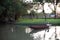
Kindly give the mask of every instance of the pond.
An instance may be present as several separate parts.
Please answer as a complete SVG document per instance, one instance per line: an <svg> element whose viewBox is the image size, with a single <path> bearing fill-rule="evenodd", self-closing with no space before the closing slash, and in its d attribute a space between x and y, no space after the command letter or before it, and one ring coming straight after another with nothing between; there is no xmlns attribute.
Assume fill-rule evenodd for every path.
<svg viewBox="0 0 60 40"><path fill-rule="evenodd" d="M51 26L48 33L48 30L45 31L45 30L42 30L42 31L41 30L34 30L32 32L28 33L25 32L25 30L28 26L20 26L20 25L0 25L0 40L44 40L44 36L45 36L45 40L47 40L46 38L47 38L47 36L48 36L48 40L49 40L49 37L51 37L51 39L50 40L54 40L55 39L55 35L54 34L55 34L55 27ZM57 31L56 33L59 34L59 35L56 36L59 36L59 37L56 37L60 39L60 36L59 35L60 35L60 31L59 31L60 26L57 27L58 30ZM46 35L44 35L46 33ZM50 36L48 36L49 34ZM51 34L51 35L50 34ZM54 35L54 36L53 35ZM51 36L52 36L52 37ZM42 38L42 39L41 39Z"/></svg>
<svg viewBox="0 0 60 40"><path fill-rule="evenodd" d="M25 28L27 27L24 26L20 26L16 25L18 26L14 25L1 25L0 28L0 40L32 40L32 39L29 34L26 34L25 32Z"/></svg>

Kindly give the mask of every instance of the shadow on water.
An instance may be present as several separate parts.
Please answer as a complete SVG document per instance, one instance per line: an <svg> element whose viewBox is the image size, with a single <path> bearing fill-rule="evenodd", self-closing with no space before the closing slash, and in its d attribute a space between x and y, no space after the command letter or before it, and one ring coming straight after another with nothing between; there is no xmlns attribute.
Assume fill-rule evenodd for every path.
<svg viewBox="0 0 60 40"><path fill-rule="evenodd" d="M6 24L4 25L0 25L0 40L32 40L32 39L29 34L26 34L25 31L26 26L19 26L11 24Z"/></svg>

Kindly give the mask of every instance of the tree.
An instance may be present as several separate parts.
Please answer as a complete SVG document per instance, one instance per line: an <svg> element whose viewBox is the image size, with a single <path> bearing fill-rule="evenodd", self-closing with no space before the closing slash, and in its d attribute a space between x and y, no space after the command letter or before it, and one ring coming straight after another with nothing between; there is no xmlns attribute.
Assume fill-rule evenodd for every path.
<svg viewBox="0 0 60 40"><path fill-rule="evenodd" d="M35 12L32 10L30 14L31 18L33 19L35 15Z"/></svg>
<svg viewBox="0 0 60 40"><path fill-rule="evenodd" d="M24 3L20 2L20 0L0 0L0 22L6 22L5 18L6 19L7 17L8 20L6 21L12 21L13 20L13 21L17 20L20 16L26 13L27 13L26 9L25 5L26 6ZM12 20L11 19L12 17Z"/></svg>
<svg viewBox="0 0 60 40"><path fill-rule="evenodd" d="M16 12L15 19L18 20L16 19L20 18L20 16L22 16L26 14L27 14L27 4L26 4L22 2L18 2L15 7L15 12L16 10L15 14Z"/></svg>
<svg viewBox="0 0 60 40"><path fill-rule="evenodd" d="M8 12L10 9L9 10L10 6L14 5L12 3L14 2L11 0L0 0L0 10L1 8L0 13L0 22L5 22L5 20L8 16L7 10Z"/></svg>
<svg viewBox="0 0 60 40"><path fill-rule="evenodd" d="M33 0L36 2L41 2L42 4L43 0Z"/></svg>

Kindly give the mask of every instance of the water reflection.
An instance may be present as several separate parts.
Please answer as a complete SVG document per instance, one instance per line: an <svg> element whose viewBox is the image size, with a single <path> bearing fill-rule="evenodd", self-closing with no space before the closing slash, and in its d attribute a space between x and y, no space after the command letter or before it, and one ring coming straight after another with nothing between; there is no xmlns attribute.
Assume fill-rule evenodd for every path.
<svg viewBox="0 0 60 40"><path fill-rule="evenodd" d="M48 33L48 29L46 30L32 30L28 33L25 32L25 29L29 27L28 26L24 26L16 25L1 25L0 28L0 40L55 40L55 32L57 32L56 33L57 35L56 39L60 39L60 27L58 26L57 26L55 31L55 27L51 26Z"/></svg>
<svg viewBox="0 0 60 40"><path fill-rule="evenodd" d="M55 26L51 26L49 30L49 32L46 30L38 31L34 33L31 33L30 36L33 37L33 40L60 40L60 26L56 26L55 28Z"/></svg>
<svg viewBox="0 0 60 40"><path fill-rule="evenodd" d="M26 26L14 25L1 25L0 28L0 40L32 40L32 36L31 38L30 35L25 33L25 30Z"/></svg>
<svg viewBox="0 0 60 40"><path fill-rule="evenodd" d="M33 29L32 29L28 27L26 27L25 30L26 33L30 33Z"/></svg>

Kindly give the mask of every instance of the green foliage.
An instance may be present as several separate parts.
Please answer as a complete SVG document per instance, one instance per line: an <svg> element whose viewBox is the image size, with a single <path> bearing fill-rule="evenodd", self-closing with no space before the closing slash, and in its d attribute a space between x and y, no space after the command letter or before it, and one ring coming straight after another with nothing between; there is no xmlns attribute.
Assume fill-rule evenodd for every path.
<svg viewBox="0 0 60 40"><path fill-rule="evenodd" d="M16 12L15 18L17 19L21 16L27 14L27 7L25 3L21 2L18 2L14 5L16 5L15 8L15 14Z"/></svg>
<svg viewBox="0 0 60 40"><path fill-rule="evenodd" d="M24 3L20 2L18 3L17 3L15 7L15 11L21 14L26 14L27 12L27 10Z"/></svg>
<svg viewBox="0 0 60 40"><path fill-rule="evenodd" d="M11 9L9 9L11 5L13 8L13 4L12 0L3 0L1 1L0 2L1 2L0 5L0 14L3 13L4 10L7 9L7 11Z"/></svg>
<svg viewBox="0 0 60 40"><path fill-rule="evenodd" d="M36 2L41 2L42 4L43 0L33 0ZM44 0L47 2L54 2L54 0Z"/></svg>
<svg viewBox="0 0 60 40"><path fill-rule="evenodd" d="M36 2L41 2L42 4L43 0L33 0Z"/></svg>
<svg viewBox="0 0 60 40"><path fill-rule="evenodd" d="M19 1L21 0L0 0L0 17L2 14L5 18L5 16L3 15L8 15L6 17L15 17L15 15L19 17L19 16L27 13L27 8L24 6L27 5L22 2Z"/></svg>

